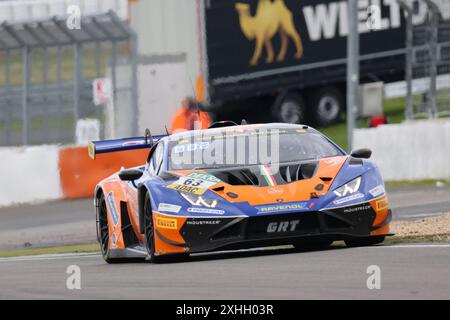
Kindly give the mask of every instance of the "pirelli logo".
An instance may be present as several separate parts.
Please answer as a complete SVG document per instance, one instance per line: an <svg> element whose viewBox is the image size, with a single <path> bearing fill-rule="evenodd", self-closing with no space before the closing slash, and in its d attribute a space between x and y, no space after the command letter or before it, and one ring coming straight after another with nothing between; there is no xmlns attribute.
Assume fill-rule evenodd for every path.
<svg viewBox="0 0 450 320"><path fill-rule="evenodd" d="M376 211L378 212L388 209L388 202L387 198L382 198L382 199L377 201L376 204Z"/></svg>
<svg viewBox="0 0 450 320"><path fill-rule="evenodd" d="M172 230L177 230L178 228L177 219L163 218L158 217L156 220L156 225L158 228Z"/></svg>

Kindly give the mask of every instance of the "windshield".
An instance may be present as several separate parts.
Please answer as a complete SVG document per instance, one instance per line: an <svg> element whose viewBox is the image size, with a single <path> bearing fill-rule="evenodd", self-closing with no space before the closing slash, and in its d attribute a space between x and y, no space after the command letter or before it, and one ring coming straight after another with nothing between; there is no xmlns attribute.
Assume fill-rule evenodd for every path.
<svg viewBox="0 0 450 320"><path fill-rule="evenodd" d="M283 130L266 130L242 131L236 130L213 135L203 135L193 136L188 139L172 140L169 144L169 170L177 170L214 169L260 165L281 164L310 161L343 155L341 151L320 134L314 132L310 133L303 129Z"/></svg>

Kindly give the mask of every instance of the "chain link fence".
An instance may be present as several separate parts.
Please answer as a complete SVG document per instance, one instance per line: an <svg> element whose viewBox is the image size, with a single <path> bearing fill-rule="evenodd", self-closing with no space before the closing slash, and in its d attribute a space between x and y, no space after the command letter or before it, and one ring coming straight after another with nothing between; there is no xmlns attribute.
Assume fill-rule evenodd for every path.
<svg viewBox="0 0 450 320"><path fill-rule="evenodd" d="M40 21L7 23L0 23L0 146L36 145L45 144L73 144L76 139L76 127L79 119L99 119L102 138L105 125L105 114L103 106L95 106L93 100L93 80L110 76L111 80L111 103L114 104L116 96L115 70L118 64L126 63L135 71L137 63L137 36L124 20L117 15L114 10L106 13L80 17L80 28L70 28L66 16L55 17ZM131 89L129 106L131 110L137 109L137 77L131 76L129 80Z"/></svg>
<svg viewBox="0 0 450 320"><path fill-rule="evenodd" d="M450 22L443 13L444 8L432 0L425 0L421 1L398 1L405 14L407 23L406 30L406 64L407 104L406 119L423 118L433 118L450 116ZM423 21L416 19L420 10L426 10Z"/></svg>

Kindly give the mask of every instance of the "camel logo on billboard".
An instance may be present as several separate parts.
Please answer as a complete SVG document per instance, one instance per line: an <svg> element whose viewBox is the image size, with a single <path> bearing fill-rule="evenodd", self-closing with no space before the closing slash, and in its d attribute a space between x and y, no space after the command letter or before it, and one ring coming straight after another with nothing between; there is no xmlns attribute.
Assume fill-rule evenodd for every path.
<svg viewBox="0 0 450 320"><path fill-rule="evenodd" d="M272 39L278 34L281 40L281 47L276 58L277 62L283 62L286 58L288 48L290 40L294 43L296 50L294 58L299 59L303 57L303 43L294 23L293 13L287 7L283 0L259 0L255 16L251 16L251 9L249 4L245 3L237 3L235 6L239 16L239 20L242 32L247 39L251 41L256 40L253 58L251 58L250 64L254 66L260 63L264 48L267 54L265 62L269 64L275 61L275 53L272 42Z"/></svg>

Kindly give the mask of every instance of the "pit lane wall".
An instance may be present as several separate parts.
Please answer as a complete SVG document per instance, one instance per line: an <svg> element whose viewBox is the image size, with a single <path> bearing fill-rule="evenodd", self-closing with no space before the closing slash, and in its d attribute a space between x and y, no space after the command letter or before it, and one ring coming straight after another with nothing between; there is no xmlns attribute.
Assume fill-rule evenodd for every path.
<svg viewBox="0 0 450 320"><path fill-rule="evenodd" d="M93 196L95 185L101 180L120 170L122 166L126 168L142 165L146 160L149 150L140 150L101 155L94 161L88 157L87 147L35 146L37 147L0 148L0 166L2 173L0 179L0 207L55 200L89 198Z"/></svg>
<svg viewBox="0 0 450 320"><path fill-rule="evenodd" d="M377 163L385 180L390 181L421 180L434 179L450 180L450 121L440 120L429 120L417 121L418 120L400 124L384 125L377 128L367 129L357 129L354 133L354 149L364 148L368 148L372 149L373 153L372 159Z"/></svg>

